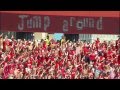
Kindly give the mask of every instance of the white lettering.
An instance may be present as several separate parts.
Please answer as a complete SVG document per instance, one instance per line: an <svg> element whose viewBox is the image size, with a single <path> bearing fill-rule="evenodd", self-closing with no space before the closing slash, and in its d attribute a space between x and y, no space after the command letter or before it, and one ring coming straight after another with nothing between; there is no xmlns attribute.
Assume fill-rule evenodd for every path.
<svg viewBox="0 0 120 90"><path fill-rule="evenodd" d="M96 20L93 18L82 18L76 21L76 26L77 30L83 30L85 28L93 29L102 30L103 28L102 21L103 23L102 17L101 17L97 20Z"/></svg>
<svg viewBox="0 0 120 90"><path fill-rule="evenodd" d="M33 20L32 22L34 30L36 27L36 21L34 19L34 16L32 20Z"/></svg>
<svg viewBox="0 0 120 90"><path fill-rule="evenodd" d="M82 30L83 28L83 21L81 20L79 20L76 25L78 30Z"/></svg>
<svg viewBox="0 0 120 90"><path fill-rule="evenodd" d="M92 29L102 30L103 28L103 18L101 17L97 18L99 19L93 18L90 17L89 19L88 17L86 18L79 17L75 18L76 17L70 17L69 20L63 20L63 27L62 27L64 32L67 32L69 30L69 26L73 27L75 24L75 26L77 29L78 30L84 30L84 28L87 29L87 28ZM40 16L36 16L24 15L20 15L18 16L20 20L20 22L18 24L18 30L30 29L32 30L34 29L41 30L43 25L43 30L46 31L47 31L47 30L50 26L51 23L50 18L49 16L44 16L42 20L42 17ZM43 22L41 21L43 20Z"/></svg>
<svg viewBox="0 0 120 90"><path fill-rule="evenodd" d="M37 28L41 28L41 17L37 16L33 16L33 18L31 18L28 20L27 21L27 28L31 29L30 28L36 29Z"/></svg>
<svg viewBox="0 0 120 90"><path fill-rule="evenodd" d="M102 30L103 29L102 25L103 27L102 22L102 17L100 17L97 22L97 30Z"/></svg>
<svg viewBox="0 0 120 90"><path fill-rule="evenodd" d="M68 22L69 21L65 20L63 22L63 30L64 32L68 31Z"/></svg>
<svg viewBox="0 0 120 90"><path fill-rule="evenodd" d="M42 27L42 23L40 15L38 18L38 25L39 27L37 28L41 28Z"/></svg>
<svg viewBox="0 0 120 90"><path fill-rule="evenodd" d="M70 17L70 26L73 26L73 21L76 19L74 17Z"/></svg>
<svg viewBox="0 0 120 90"><path fill-rule="evenodd" d="M31 29L32 27L32 19L28 20L27 21L27 28Z"/></svg>
<svg viewBox="0 0 120 90"><path fill-rule="evenodd" d="M24 30L25 28L28 29L41 29L42 27L42 23L41 16L34 16L30 17L30 15L28 18L28 15L20 15L18 16L21 20L21 21L18 25L18 30ZM44 27L43 25L45 32L47 29L50 25L50 18L47 16L45 16L44 19L44 25L43 23Z"/></svg>
<svg viewBox="0 0 120 90"><path fill-rule="evenodd" d="M24 28L24 23L25 23L24 19L28 17L28 15L21 15L17 16L21 19L21 24L18 24L18 30L23 30Z"/></svg>
<svg viewBox="0 0 120 90"><path fill-rule="evenodd" d="M44 28L45 32L50 25L50 18L47 16L45 16L44 19Z"/></svg>
<svg viewBox="0 0 120 90"><path fill-rule="evenodd" d="M89 26L90 28L94 28L94 20L95 19L91 18L89 20Z"/></svg>
<svg viewBox="0 0 120 90"><path fill-rule="evenodd" d="M84 27L86 27L86 18L84 18L83 23L84 21L83 26Z"/></svg>
<svg viewBox="0 0 120 90"><path fill-rule="evenodd" d="M88 22L89 24L88 19L89 18L85 18L85 23L86 21L85 26L86 27L88 27Z"/></svg>
<svg viewBox="0 0 120 90"><path fill-rule="evenodd" d="M33 28L38 28L39 24L38 26L39 19L38 16L34 16L33 19L34 25L33 23Z"/></svg>

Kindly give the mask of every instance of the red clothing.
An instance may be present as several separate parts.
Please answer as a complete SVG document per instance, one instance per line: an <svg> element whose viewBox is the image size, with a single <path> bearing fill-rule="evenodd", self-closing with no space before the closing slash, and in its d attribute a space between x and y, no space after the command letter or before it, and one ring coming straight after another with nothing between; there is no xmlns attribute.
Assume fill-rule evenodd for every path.
<svg viewBox="0 0 120 90"><path fill-rule="evenodd" d="M47 57L45 57L46 62L47 62L49 58Z"/></svg>
<svg viewBox="0 0 120 90"><path fill-rule="evenodd" d="M103 70L103 68L101 64L100 66L98 66L99 71L100 70Z"/></svg>
<svg viewBox="0 0 120 90"><path fill-rule="evenodd" d="M71 77L71 79L74 79L75 78L75 74L76 73L72 72Z"/></svg>
<svg viewBox="0 0 120 90"><path fill-rule="evenodd" d="M85 47L83 49L85 55L87 52L89 52L89 49Z"/></svg>
<svg viewBox="0 0 120 90"><path fill-rule="evenodd" d="M62 54L62 51L59 51L59 55L61 58Z"/></svg>
<svg viewBox="0 0 120 90"><path fill-rule="evenodd" d="M108 59L111 59L112 57L111 53L112 55L112 51L108 51L107 54Z"/></svg>
<svg viewBox="0 0 120 90"><path fill-rule="evenodd" d="M43 43L43 48L47 49L46 48L46 45L47 47L46 42Z"/></svg>
<svg viewBox="0 0 120 90"><path fill-rule="evenodd" d="M41 57L40 60L42 62L46 59L43 57Z"/></svg>
<svg viewBox="0 0 120 90"><path fill-rule="evenodd" d="M60 61L59 64L59 66L62 66L62 61Z"/></svg>
<svg viewBox="0 0 120 90"><path fill-rule="evenodd" d="M12 47L10 53L12 59L14 56L14 49Z"/></svg>
<svg viewBox="0 0 120 90"><path fill-rule="evenodd" d="M107 57L107 53L104 52L104 56L106 60Z"/></svg>
<svg viewBox="0 0 120 90"><path fill-rule="evenodd" d="M6 43L7 42L3 41L3 52L7 51L6 50Z"/></svg>
<svg viewBox="0 0 120 90"><path fill-rule="evenodd" d="M3 73L4 73L4 77L3 75L4 79L7 79L10 72L10 66L9 65L5 67Z"/></svg>
<svg viewBox="0 0 120 90"><path fill-rule="evenodd" d="M75 54L75 51L73 50L71 50L70 54L73 55Z"/></svg>
<svg viewBox="0 0 120 90"><path fill-rule="evenodd" d="M31 59L29 62L26 63L32 65L32 61Z"/></svg>
<svg viewBox="0 0 120 90"><path fill-rule="evenodd" d="M41 66L40 65L41 61L39 60L38 59L37 64L38 62L37 67Z"/></svg>
<svg viewBox="0 0 120 90"><path fill-rule="evenodd" d="M96 55L92 54L90 56L90 60L95 60Z"/></svg>
<svg viewBox="0 0 120 90"><path fill-rule="evenodd" d="M114 59L113 64L119 63L115 60Z"/></svg>
<svg viewBox="0 0 120 90"><path fill-rule="evenodd" d="M102 56L100 56L100 61L103 61L104 57Z"/></svg>
<svg viewBox="0 0 120 90"><path fill-rule="evenodd" d="M118 57L118 62L120 65L120 54Z"/></svg>
<svg viewBox="0 0 120 90"><path fill-rule="evenodd" d="M112 55L114 59L116 56L115 54Z"/></svg>
<svg viewBox="0 0 120 90"><path fill-rule="evenodd" d="M54 61L54 57L51 57L51 61Z"/></svg>
<svg viewBox="0 0 120 90"><path fill-rule="evenodd" d="M12 46L12 42L9 42L8 46Z"/></svg>
<svg viewBox="0 0 120 90"><path fill-rule="evenodd" d="M110 55L112 54L112 51L108 51L107 54Z"/></svg>
<svg viewBox="0 0 120 90"><path fill-rule="evenodd" d="M97 48L98 46L100 42L101 41L97 40L95 42Z"/></svg>
<svg viewBox="0 0 120 90"><path fill-rule="evenodd" d="M11 68L13 69L17 66L15 64L11 64Z"/></svg>
<svg viewBox="0 0 120 90"><path fill-rule="evenodd" d="M59 63L56 63L56 64L55 68L58 69L59 67Z"/></svg>
<svg viewBox="0 0 120 90"><path fill-rule="evenodd" d="M68 59L70 59L70 55L68 53Z"/></svg>
<svg viewBox="0 0 120 90"><path fill-rule="evenodd" d="M10 54L7 56L7 60L10 61L11 61L11 55Z"/></svg>
<svg viewBox="0 0 120 90"><path fill-rule="evenodd" d="M13 74L14 72L14 70L12 69L10 69L10 74Z"/></svg>

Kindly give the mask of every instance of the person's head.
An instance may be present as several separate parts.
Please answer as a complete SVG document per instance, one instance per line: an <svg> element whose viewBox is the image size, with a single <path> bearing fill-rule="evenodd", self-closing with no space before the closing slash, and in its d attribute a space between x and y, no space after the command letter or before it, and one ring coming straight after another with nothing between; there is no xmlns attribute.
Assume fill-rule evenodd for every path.
<svg viewBox="0 0 120 90"><path fill-rule="evenodd" d="M49 35L47 35L47 39L49 39Z"/></svg>
<svg viewBox="0 0 120 90"><path fill-rule="evenodd" d="M63 34L62 39L65 39L65 36Z"/></svg>
<svg viewBox="0 0 120 90"><path fill-rule="evenodd" d="M118 40L120 40L120 34L118 37Z"/></svg>
<svg viewBox="0 0 120 90"><path fill-rule="evenodd" d="M112 50L111 49L110 45L109 47L108 45L108 51Z"/></svg>
<svg viewBox="0 0 120 90"><path fill-rule="evenodd" d="M99 40L99 38L96 39Z"/></svg>
<svg viewBox="0 0 120 90"><path fill-rule="evenodd" d="M1 39L3 36L3 32L0 36Z"/></svg>
<svg viewBox="0 0 120 90"><path fill-rule="evenodd" d="M7 37L9 36L5 35L5 40L9 38Z"/></svg>

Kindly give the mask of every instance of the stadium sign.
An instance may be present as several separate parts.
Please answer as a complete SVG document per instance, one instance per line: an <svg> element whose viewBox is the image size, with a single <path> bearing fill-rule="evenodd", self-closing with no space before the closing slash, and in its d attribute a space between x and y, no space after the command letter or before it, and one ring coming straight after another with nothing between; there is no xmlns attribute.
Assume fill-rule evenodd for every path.
<svg viewBox="0 0 120 90"><path fill-rule="evenodd" d="M41 32L56 33L75 34L119 34L119 18L115 17L94 17L76 16L62 16L42 15L28 15L18 14L2 13L1 16L1 30L4 31L24 32Z"/></svg>

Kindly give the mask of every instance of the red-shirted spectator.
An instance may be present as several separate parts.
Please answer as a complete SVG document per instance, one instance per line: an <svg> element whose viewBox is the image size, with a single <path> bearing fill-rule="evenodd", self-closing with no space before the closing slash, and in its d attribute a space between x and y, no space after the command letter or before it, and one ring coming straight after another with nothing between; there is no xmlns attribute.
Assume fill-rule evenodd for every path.
<svg viewBox="0 0 120 90"><path fill-rule="evenodd" d="M78 42L66 42L66 41L60 45L56 41L52 40L50 46L47 46L44 40L41 42L36 41L36 42L24 40L25 41L20 40L16 41L13 37L12 39L11 37L12 41L6 38L3 43L3 53L1 50L0 57L2 61L0 64L3 69L4 67L2 78L4 79L11 78L20 79L18 78L29 79L54 79L52 78L61 79L67 79L65 78L72 79L79 79L90 78L88 79L96 78L101 79L105 78L106 79L110 79L119 78L119 68L117 68L120 63L120 55L118 54L118 50L116 50L115 45L114 43L101 42L98 38L94 43L81 43L80 47L79 45L77 46ZM10 49L9 52L7 51L7 47L11 48ZM117 46L119 46L118 42L119 40L117 42ZM51 46L53 42L54 44L55 45ZM23 78L21 73L23 73ZM113 64L114 66L110 65ZM117 71L117 73L114 72ZM115 73L115 78L114 76Z"/></svg>

